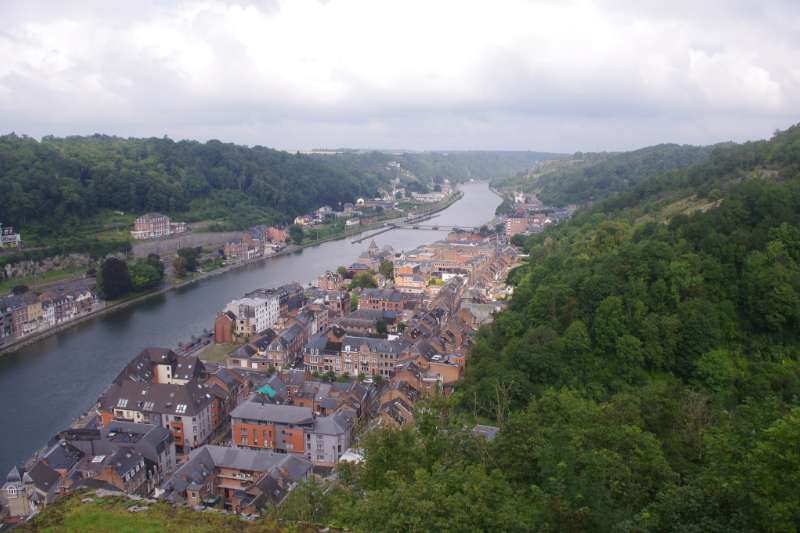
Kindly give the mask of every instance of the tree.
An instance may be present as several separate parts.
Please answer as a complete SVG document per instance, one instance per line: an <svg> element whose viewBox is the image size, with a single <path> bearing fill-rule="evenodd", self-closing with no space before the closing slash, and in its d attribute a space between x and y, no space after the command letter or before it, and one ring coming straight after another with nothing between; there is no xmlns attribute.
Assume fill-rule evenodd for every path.
<svg viewBox="0 0 800 533"><path fill-rule="evenodd" d="M19 285L15 285L12 289L12 293L15 295L21 295L27 292L28 292L29 288L27 285L21 284Z"/></svg>
<svg viewBox="0 0 800 533"><path fill-rule="evenodd" d="M129 269L132 287L133 291L143 291L153 289L159 286L163 278L163 274L151 261L138 261L131 265Z"/></svg>
<svg viewBox="0 0 800 533"><path fill-rule="evenodd" d="M526 240L526 236L522 234L516 234L512 236L510 241L512 245L522 248L525 246Z"/></svg>
<svg viewBox="0 0 800 533"><path fill-rule="evenodd" d="M289 235L293 243L298 244L302 244L304 237L304 231L303 227L297 224L294 224L289 227Z"/></svg>
<svg viewBox="0 0 800 533"><path fill-rule="evenodd" d="M359 295L355 292L354 291L351 295L350 308L351 312L356 310L358 309L359 301Z"/></svg>
<svg viewBox="0 0 800 533"><path fill-rule="evenodd" d="M360 272L354 276L349 287L354 288L377 288L377 283L372 273L370 272Z"/></svg>
<svg viewBox="0 0 800 533"><path fill-rule="evenodd" d="M184 248L178 249L177 254L180 257L184 260L184 267L187 272L196 272L198 265L198 259L202 252L202 247L190 247L188 248Z"/></svg>
<svg viewBox="0 0 800 533"><path fill-rule="evenodd" d="M381 335L385 335L388 333L388 329L386 321L382 319L379 319L376 323L376 332Z"/></svg>
<svg viewBox="0 0 800 533"><path fill-rule="evenodd" d="M116 258L111 257L103 261L97 280L98 291L101 296L108 300L113 300L122 297L131 291L132 287L132 283L126 262Z"/></svg>
<svg viewBox="0 0 800 533"><path fill-rule="evenodd" d="M347 277L348 273L348 271L346 267L344 266L340 266L337 268L337 272L343 279Z"/></svg>
<svg viewBox="0 0 800 533"><path fill-rule="evenodd" d="M186 262L185 258L181 256L176 256L173 260L172 264L174 272L177 277L185 277L187 273Z"/></svg>
<svg viewBox="0 0 800 533"><path fill-rule="evenodd" d="M379 272L387 279L393 279L394 267L393 262L385 259L381 261L379 268Z"/></svg>

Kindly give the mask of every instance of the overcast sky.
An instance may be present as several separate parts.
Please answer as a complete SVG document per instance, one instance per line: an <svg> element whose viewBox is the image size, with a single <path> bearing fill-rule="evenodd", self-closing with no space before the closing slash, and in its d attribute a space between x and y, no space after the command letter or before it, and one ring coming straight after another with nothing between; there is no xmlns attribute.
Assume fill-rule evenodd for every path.
<svg viewBox="0 0 800 533"><path fill-rule="evenodd" d="M525 149L559 151L629 149L662 142L703 143L763 138L800 120L800 1L686 0L547 1L389 0L279 0L179 2L166 0L16 1L0 1L0 133L14 131L34 136L100 133L219 140L289 149L339 146L420 149Z"/></svg>

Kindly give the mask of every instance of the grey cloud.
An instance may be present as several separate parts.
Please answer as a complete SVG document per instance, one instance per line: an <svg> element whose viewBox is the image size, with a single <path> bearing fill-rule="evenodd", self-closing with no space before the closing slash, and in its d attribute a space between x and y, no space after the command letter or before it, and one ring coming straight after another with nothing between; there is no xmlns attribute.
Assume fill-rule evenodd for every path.
<svg viewBox="0 0 800 533"><path fill-rule="evenodd" d="M14 23L0 34L0 64L30 54L5 71L0 67L0 126L32 135L104 133L203 139L212 138L291 149L325 146L399 147L413 149L504 148L563 151L632 148L659 142L705 143L763 137L795 121L800 91L800 70L793 64L800 51L800 9L796 2L777 2L766 5L742 1L648 3L620 0L603 5L623 36L635 34L642 25L678 39L655 48L632 40L618 55L597 53L587 36L565 34L555 41L544 40L536 32L546 21L532 21L530 30L504 42L503 32L471 58L463 70L449 72L444 64L436 81L421 75L389 84L372 80L369 65L355 64L356 58L341 57L319 67L331 69L326 82L344 89L331 98L303 79L309 69L281 73L273 64L292 49L249 49L243 36L220 23L218 5L252 7L274 19L285 15L280 1L227 1L217 4L153 1L144 4L95 1L13 3L0 5L0 17ZM63 48L47 49L48 35L36 32L54 22L77 22L82 29L118 32L119 36L86 53L74 42L62 41ZM164 38L189 39L188 49L208 45L208 58L198 52L198 66L170 56L169 42L142 49L124 33L136 26L147 28L169 21ZM747 83L751 86L714 86L716 71ZM413 29L387 28L386 38L415 39ZM58 69L40 59L49 53L69 59L69 65ZM573 55L559 52L584 39L587 46ZM175 15L197 10L189 23ZM665 62L664 71L648 74L660 60ZM699 79L686 77L692 60ZM448 26L442 25L442 39L448 39ZM322 2L327 10L337 2ZM733 73L731 68L755 69ZM358 21L374 25L387 21Z"/></svg>

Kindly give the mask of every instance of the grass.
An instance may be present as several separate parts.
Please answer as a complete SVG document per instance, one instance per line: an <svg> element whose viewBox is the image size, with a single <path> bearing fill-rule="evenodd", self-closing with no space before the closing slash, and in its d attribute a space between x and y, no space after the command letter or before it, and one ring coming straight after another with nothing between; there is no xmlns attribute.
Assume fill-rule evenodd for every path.
<svg viewBox="0 0 800 533"><path fill-rule="evenodd" d="M22 533L104 533L108 532L123 533L157 533L166 532L219 533L225 531L245 533L280 532L289 531L303 532L317 531L317 527L303 526L299 524L290 524L286 527L265 519L248 522L233 516L212 512L198 512L182 507L175 508L165 503L150 504L119 497L96 498L92 493L83 492L63 499L49 506L31 521L18 527L15 531ZM134 505L147 506L148 510L139 512L129 512L128 508ZM86 504L80 501L88 496L93 497L93 501Z"/></svg>
<svg viewBox="0 0 800 533"><path fill-rule="evenodd" d="M21 278L15 278L3 280L0 284L0 294L5 294L11 291L14 286L21 285L26 285L32 289L41 285L78 277L86 272L86 267L76 267L60 270L55 270L33 276L29 276Z"/></svg>
<svg viewBox="0 0 800 533"><path fill-rule="evenodd" d="M223 361L226 355L232 351L237 345L227 343L217 344L210 344L197 354L200 359L207 362L217 363Z"/></svg>

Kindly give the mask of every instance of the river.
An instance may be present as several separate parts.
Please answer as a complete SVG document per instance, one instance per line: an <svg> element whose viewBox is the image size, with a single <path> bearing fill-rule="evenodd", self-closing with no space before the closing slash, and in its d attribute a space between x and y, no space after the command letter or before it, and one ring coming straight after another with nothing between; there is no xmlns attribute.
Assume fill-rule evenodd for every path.
<svg viewBox="0 0 800 533"><path fill-rule="evenodd" d="M13 464L20 463L55 434L91 407L98 396L128 361L147 346L175 347L180 342L202 333L205 328L212 329L215 315L229 301L257 287L272 287L294 281L307 284L326 270L350 264L368 247L370 240L353 245L350 238L310 247L296 253L261 262L147 299L140 304L97 317L0 358L0 485ZM460 186L465 196L428 223L461 226L476 226L490 221L500 200L485 183L471 183ZM396 250L408 250L443 237L444 231L398 229L376 236L374 240L381 247L389 244Z"/></svg>

